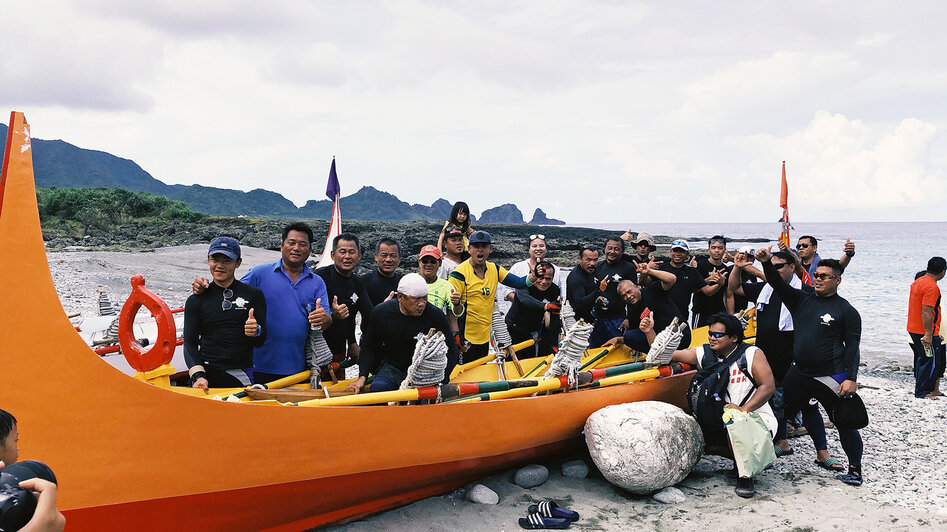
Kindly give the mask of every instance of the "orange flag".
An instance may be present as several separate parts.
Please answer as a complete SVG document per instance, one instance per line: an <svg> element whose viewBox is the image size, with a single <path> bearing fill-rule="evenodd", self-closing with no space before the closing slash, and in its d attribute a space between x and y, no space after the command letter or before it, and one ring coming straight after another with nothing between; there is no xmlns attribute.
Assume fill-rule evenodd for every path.
<svg viewBox="0 0 947 532"><path fill-rule="evenodd" d="M786 176L785 160L782 163L781 189L780 196L780 206L783 210L781 221L781 226L782 230L779 239L781 241L788 247L790 246L789 233L790 225L788 211L788 186Z"/></svg>

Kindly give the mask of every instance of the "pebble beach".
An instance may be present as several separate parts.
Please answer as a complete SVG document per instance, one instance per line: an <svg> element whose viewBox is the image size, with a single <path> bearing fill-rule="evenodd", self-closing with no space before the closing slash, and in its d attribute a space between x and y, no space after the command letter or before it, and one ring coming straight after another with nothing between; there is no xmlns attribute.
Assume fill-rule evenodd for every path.
<svg viewBox="0 0 947 532"><path fill-rule="evenodd" d="M828 530L839 529L906 530L947 530L947 399L919 400L913 397L913 379L908 368L878 368L863 368L858 382L872 422L862 432L865 449L863 468L865 483L860 487L848 487L835 479L835 474L817 467L811 441L805 436L790 440L796 452L780 458L756 479L757 496L744 501L733 494L734 482L716 470L730 468L731 461L705 455L686 479L677 485L685 500L675 504L663 504L648 496L632 495L608 484L586 456L561 457L542 464L549 469L549 478L537 487L525 489L513 483L514 471L503 471L477 481L498 494L498 504L479 504L466 500L466 489L420 501L410 505L334 528L338 530L518 530L517 518L525 516L528 505L547 498L578 511L582 518L571 527L578 530L693 530L696 526L744 530ZM65 312L90 317L97 315L99 287L103 287L120 306L130 289L128 279L137 272L144 275L148 286L173 307L182 306L190 291L190 283L195 275L206 275L205 244L160 248L150 252L58 251L48 253L51 272ZM279 252L244 247L244 265L236 272L239 277L253 265L278 260ZM563 462L582 459L591 467L587 478L564 477L561 471ZM831 456L846 461L834 430L827 430Z"/></svg>

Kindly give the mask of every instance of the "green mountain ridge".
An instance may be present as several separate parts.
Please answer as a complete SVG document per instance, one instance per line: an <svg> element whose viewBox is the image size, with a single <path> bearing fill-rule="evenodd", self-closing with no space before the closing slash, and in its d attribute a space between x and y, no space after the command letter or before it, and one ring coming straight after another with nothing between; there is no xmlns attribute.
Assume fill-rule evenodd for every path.
<svg viewBox="0 0 947 532"><path fill-rule="evenodd" d="M246 216L262 218L295 218L325 220L331 218L332 202L328 199L310 200L302 207L297 208L295 204L276 192L258 188L248 192L200 185L169 185L155 178L132 160L119 157L106 152L81 148L61 140L46 140L34 138L32 142L36 187L51 188L119 188L156 194L184 202L195 211L216 216ZM341 198L340 209L345 220L368 221L438 221L448 219L452 203L440 197L432 205L410 204L389 193L370 186L364 186L353 194ZM512 223L524 224L522 214L515 205L506 204L501 207L506 219L519 220ZM529 223L564 223L557 220L548 219L543 215ZM0 139L6 140L7 126L0 123Z"/></svg>

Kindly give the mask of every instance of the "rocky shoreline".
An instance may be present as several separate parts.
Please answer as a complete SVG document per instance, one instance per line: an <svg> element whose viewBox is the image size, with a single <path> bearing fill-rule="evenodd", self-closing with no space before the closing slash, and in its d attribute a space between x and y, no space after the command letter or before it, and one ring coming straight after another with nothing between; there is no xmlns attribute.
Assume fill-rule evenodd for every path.
<svg viewBox="0 0 947 532"><path fill-rule="evenodd" d="M238 239L242 245L271 250L279 250L281 228L291 220L267 220L247 218L211 217L198 223L194 223L139 220L104 229L88 227L78 231L66 224L48 224L43 227L44 240L48 251L149 251L161 248L195 244L205 244L218 235L229 235ZM507 266L522 259L526 254L528 236L539 233L545 235L551 261L562 265L573 265L579 249L587 243L601 247L609 236L618 236L620 232L580 227L490 224L475 224L476 228L490 232L494 241L494 249L491 260ZM436 243L442 223L424 222L344 222L343 231L354 233L366 249L360 266L370 270L374 263L370 249L379 238L389 236L400 241L404 249L404 263L414 263L423 245ZM655 235L657 245L668 245L673 239L684 238L695 243L697 249L702 249L709 235ZM315 252L321 252L328 229L328 222L324 220L307 220L316 235ZM742 242L769 242L769 238L742 239Z"/></svg>

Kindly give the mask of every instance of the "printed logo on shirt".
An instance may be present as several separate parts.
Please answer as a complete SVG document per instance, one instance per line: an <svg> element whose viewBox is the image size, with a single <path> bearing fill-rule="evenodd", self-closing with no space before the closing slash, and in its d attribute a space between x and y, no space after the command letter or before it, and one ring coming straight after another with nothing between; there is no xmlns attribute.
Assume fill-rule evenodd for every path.
<svg viewBox="0 0 947 532"><path fill-rule="evenodd" d="M243 297L239 297L235 299L233 303L236 308L242 309L246 309L248 307L246 307L249 302L249 301L242 298Z"/></svg>
<svg viewBox="0 0 947 532"><path fill-rule="evenodd" d="M482 288L482 294L485 296L489 296L491 292L490 288L489 287L486 287Z"/></svg>
<svg viewBox="0 0 947 532"><path fill-rule="evenodd" d="M612 275L612 279L616 282L618 282L623 278L617 273Z"/></svg>
<svg viewBox="0 0 947 532"><path fill-rule="evenodd" d="M831 325L831 323L834 319L828 312L820 317L822 324L827 326Z"/></svg>
<svg viewBox="0 0 947 532"><path fill-rule="evenodd" d="M746 376L737 368L731 368L731 377L730 382L731 384L747 382Z"/></svg>

